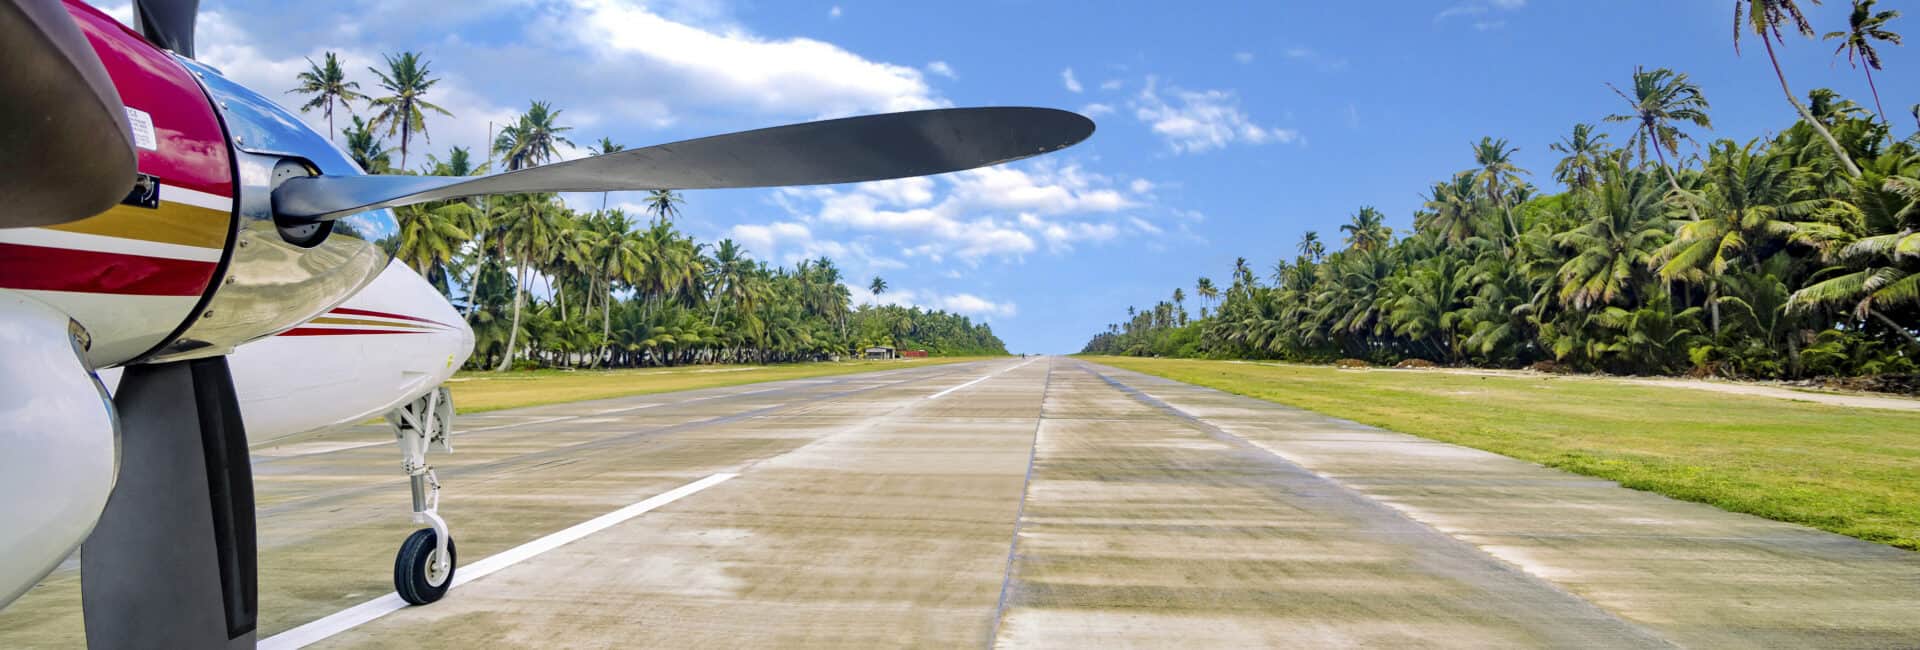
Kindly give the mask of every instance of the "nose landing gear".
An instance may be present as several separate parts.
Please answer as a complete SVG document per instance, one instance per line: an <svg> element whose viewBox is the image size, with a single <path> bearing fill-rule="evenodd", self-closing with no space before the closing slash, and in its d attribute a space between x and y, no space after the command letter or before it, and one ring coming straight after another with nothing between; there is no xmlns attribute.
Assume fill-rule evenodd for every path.
<svg viewBox="0 0 1920 650"><path fill-rule="evenodd" d="M447 524L437 513L440 486L431 466L424 460L430 445L438 441L446 452L451 453L450 437L453 411L450 393L444 386L387 414L388 423L393 426L403 457L403 468L410 478L414 521L431 525L411 534L402 544L395 560L394 579L396 592L411 605L422 605L438 601L453 584L457 558L454 542Z"/></svg>

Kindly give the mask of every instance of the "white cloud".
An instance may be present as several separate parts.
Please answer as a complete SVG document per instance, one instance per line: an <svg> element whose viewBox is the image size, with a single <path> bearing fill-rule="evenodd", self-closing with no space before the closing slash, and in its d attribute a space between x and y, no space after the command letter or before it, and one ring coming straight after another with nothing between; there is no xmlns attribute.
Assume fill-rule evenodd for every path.
<svg viewBox="0 0 1920 650"><path fill-rule="evenodd" d="M927 71L950 79L957 79L957 74L947 62L935 60L929 63L925 66Z"/></svg>
<svg viewBox="0 0 1920 650"><path fill-rule="evenodd" d="M842 7L838 5L834 5L828 10L829 17L837 19L843 15Z"/></svg>
<svg viewBox="0 0 1920 650"><path fill-rule="evenodd" d="M1120 79L1111 79L1103 82L1100 86L1101 90L1110 91L1117 90L1125 86L1125 82Z"/></svg>
<svg viewBox="0 0 1920 650"><path fill-rule="evenodd" d="M1145 234L1154 235L1158 235L1164 233L1163 229L1145 220L1138 217L1129 217L1128 222L1136 229Z"/></svg>
<svg viewBox="0 0 1920 650"><path fill-rule="evenodd" d="M1149 76L1143 89L1131 104L1138 119L1149 125L1152 131L1163 138L1175 153L1195 153L1224 147L1238 141L1250 144L1290 143L1299 139L1298 132L1289 129L1264 127L1256 123L1240 108L1238 99L1233 93L1221 90L1189 91L1176 88L1171 90L1174 103L1170 103L1159 95L1156 78Z"/></svg>
<svg viewBox="0 0 1920 650"><path fill-rule="evenodd" d="M1073 70L1069 67L1062 70L1061 75L1064 86L1067 90L1073 93L1081 93L1085 89L1077 79Z"/></svg>
<svg viewBox="0 0 1920 650"><path fill-rule="evenodd" d="M960 313L974 315L1011 317L1017 314L1017 309L1014 303L1008 302L994 302L969 293L960 293L952 295L939 297L938 303L940 308Z"/></svg>
<svg viewBox="0 0 1920 650"><path fill-rule="evenodd" d="M918 307L929 310L942 310L985 320L995 317L1014 317L1018 311L1014 302L999 302L966 292L950 294L896 287L890 287L885 293L875 296L863 285L843 284L848 290L853 304L896 305L906 307Z"/></svg>
<svg viewBox="0 0 1920 650"><path fill-rule="evenodd" d="M1096 117L1113 113L1115 110L1113 106L1103 103L1092 103L1082 107L1080 112L1090 117Z"/></svg>
<svg viewBox="0 0 1920 650"><path fill-rule="evenodd" d="M549 13L541 20L547 33L571 36L572 45L589 53L574 76L593 78L600 87L648 88L648 95L674 97L707 105L748 106L767 113L804 114L820 117L868 112L925 109L949 104L931 91L919 69L868 60L830 43L802 37L769 40L737 28L713 30L673 21L629 0L582 0L568 9Z"/></svg>
<svg viewBox="0 0 1920 650"><path fill-rule="evenodd" d="M1151 197L1139 190L1153 188L1151 181L1137 180L1123 185L1079 166L1042 159L1030 163L971 170L936 177L867 183L843 187L789 188L775 191L776 201L800 224L846 231L857 241L876 240L906 256L941 262L951 257L972 265L986 258L1017 259L1046 245L1049 253L1067 252L1078 242L1110 240L1124 233L1110 224L1124 211L1143 206ZM758 230L744 233L759 237Z"/></svg>
<svg viewBox="0 0 1920 650"><path fill-rule="evenodd" d="M1245 51L1235 52L1234 57L1235 61L1242 64L1249 64L1253 62L1256 56L1251 52Z"/></svg>

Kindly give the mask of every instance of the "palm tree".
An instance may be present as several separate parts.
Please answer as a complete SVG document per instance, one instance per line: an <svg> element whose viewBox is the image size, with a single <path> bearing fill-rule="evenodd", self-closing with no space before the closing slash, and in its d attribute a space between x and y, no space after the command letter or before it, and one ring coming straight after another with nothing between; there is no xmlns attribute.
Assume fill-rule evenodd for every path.
<svg viewBox="0 0 1920 650"><path fill-rule="evenodd" d="M1549 145L1550 149L1567 155L1554 168L1554 179L1573 189L1589 189L1594 186L1598 169L1609 148L1607 142L1608 134L1596 133L1596 128L1593 124L1582 123L1574 125L1571 135L1558 142Z"/></svg>
<svg viewBox="0 0 1920 650"><path fill-rule="evenodd" d="M595 257L595 268L603 294L603 313L600 349L596 355L596 362L607 355L607 346L612 337L611 324L614 286L616 282L631 284L646 271L646 267L651 261L649 252L633 231L634 224L623 211L602 212L596 222L600 235Z"/></svg>
<svg viewBox="0 0 1920 650"><path fill-rule="evenodd" d="M1706 218L1684 222L1676 229L1674 240L1659 250L1649 264L1656 265L1661 279L1686 281L1707 286L1713 332L1719 334L1720 279L1743 260L1748 268L1757 270L1761 261L1758 252L1763 246L1792 237L1799 229L1790 219L1809 215L1827 202L1813 196L1804 169L1791 167L1788 157L1755 152L1752 141L1742 148L1725 139L1715 144L1706 169L1710 182L1704 195L1684 194L1682 199L1697 206Z"/></svg>
<svg viewBox="0 0 1920 650"><path fill-rule="evenodd" d="M1297 247L1298 254L1313 262L1318 262L1324 254L1325 248L1317 232L1309 230L1303 233Z"/></svg>
<svg viewBox="0 0 1920 650"><path fill-rule="evenodd" d="M552 108L549 102L531 101L528 110L519 117L517 123L505 127L496 138L493 147L494 152L504 155L509 170L523 169L548 163L559 155L558 144L573 144L562 135L573 127L560 126L557 122L561 110Z"/></svg>
<svg viewBox="0 0 1920 650"><path fill-rule="evenodd" d="M1561 286L1558 297L1562 304L1584 312L1592 307L1625 303L1633 297L1643 273L1651 266L1653 251L1668 239L1667 221L1662 206L1661 196L1651 175L1610 163L1603 181L1596 188L1588 212L1588 220L1576 229L1557 234L1552 239L1553 244L1576 254L1558 268L1556 275Z"/></svg>
<svg viewBox="0 0 1920 650"><path fill-rule="evenodd" d="M401 168L405 169L411 136L416 131L429 140L425 112L431 110L449 118L453 115L439 106L425 100L424 96L439 80L430 76L429 63L414 52L404 52L398 57L386 55L387 71L369 68L380 80L380 86L391 94L370 100L370 106L378 109L372 121L375 126L385 125L389 136L397 131L401 137Z"/></svg>
<svg viewBox="0 0 1920 650"><path fill-rule="evenodd" d="M875 276L869 284L869 290L876 298L885 292L889 288L887 283L881 276Z"/></svg>
<svg viewBox="0 0 1920 650"><path fill-rule="evenodd" d="M351 125L341 131L346 137L346 149L349 157L368 174L379 174L389 172L391 166L389 154L375 134L371 130L371 126L356 114Z"/></svg>
<svg viewBox="0 0 1920 650"><path fill-rule="evenodd" d="M1877 0L1854 0L1847 30L1831 32L1823 36L1824 40L1843 39L1834 56L1845 53L1851 66L1863 68L1876 104L1876 110L1884 122L1888 120L1871 73L1877 69L1882 69L1881 61L1873 41L1887 42L1897 46L1902 43L1900 35L1887 29L1886 24L1901 14L1896 10L1889 10L1876 13L1872 10Z"/></svg>
<svg viewBox="0 0 1920 650"><path fill-rule="evenodd" d="M545 261L540 256L551 253L554 234L563 228L561 206L556 206L552 195L508 195L499 207L502 212L499 222L505 225L499 237L502 248L512 251L517 265L513 303L513 316L505 353L497 370L503 371L511 368L519 338L522 310L525 299L529 270L534 264Z"/></svg>
<svg viewBox="0 0 1920 650"><path fill-rule="evenodd" d="M746 282L746 277L751 269L751 262L745 258L746 251L731 239L722 239L716 244L711 271L714 300L712 323L717 325L723 307L729 299L746 310L752 297ZM876 283L881 290L885 289L884 282L876 277Z"/></svg>
<svg viewBox="0 0 1920 650"><path fill-rule="evenodd" d="M400 227L400 244L394 255L445 292L447 291L448 266L459 251L471 238L462 223L472 220L473 206L461 201L453 201L438 205L420 205L406 206L396 210Z"/></svg>
<svg viewBox="0 0 1920 650"><path fill-rule="evenodd" d="M1484 138L1473 146L1475 163L1478 168L1475 176L1476 182L1482 186L1487 196L1497 203L1504 204L1507 197L1503 189L1507 187L1517 185L1522 181L1521 176L1531 174L1526 170L1518 167L1511 162L1511 156L1519 151L1518 147L1509 147L1507 139L1496 139L1489 137Z"/></svg>
<svg viewBox="0 0 1920 650"><path fill-rule="evenodd" d="M1450 182L1435 183L1422 207L1428 210L1417 217L1416 229L1439 233L1442 239L1453 244L1460 244L1478 235L1479 226L1477 222L1483 213L1484 203L1475 182L1476 172L1464 171L1456 174Z"/></svg>
<svg viewBox="0 0 1920 650"><path fill-rule="evenodd" d="M1888 309L1920 307L1920 246L1920 178L1896 174L1917 171L1918 163L1906 168L1896 156L1883 156L1884 164L1870 164L1851 189L1850 201L1838 204L1847 217L1843 222L1860 224L1859 235L1843 227L1810 233L1817 247L1828 251L1828 257L1842 264L1817 273L1816 277L1826 277L1793 293L1788 309L1802 312L1819 305L1845 305L1850 303L1858 319L1873 317L1920 347L1920 338L1883 313Z"/></svg>
<svg viewBox="0 0 1920 650"><path fill-rule="evenodd" d="M1210 307L1213 300L1217 299L1219 295L1218 289L1210 278L1206 277L1201 277L1196 281L1195 292L1202 300L1208 301Z"/></svg>
<svg viewBox="0 0 1920 650"><path fill-rule="evenodd" d="M1789 26L1804 36L1813 37L1814 32L1809 22L1795 0L1736 0L1735 5L1733 41L1738 54L1743 22L1762 40L1783 92L1802 119L1824 139L1831 150L1851 176L1858 178L1862 172L1827 128L1812 116L1790 89L1774 49L1774 40L1783 40L1783 28ZM1811 0L1815 5L1820 0Z"/></svg>
<svg viewBox="0 0 1920 650"><path fill-rule="evenodd" d="M299 108L303 113L316 109L322 110L327 120L330 142L335 134L334 108L337 103L351 114L353 110L352 101L366 99L365 95L358 92L359 83L346 80L341 62L334 52L324 52L323 63L317 65L308 57L310 69L296 75L297 87L285 92L311 94L310 100Z"/></svg>
<svg viewBox="0 0 1920 650"><path fill-rule="evenodd" d="M1391 240L1392 230L1384 224L1384 215L1371 206L1363 206L1351 219L1349 223L1339 227L1347 233L1346 241L1350 248L1372 252L1384 247Z"/></svg>
<svg viewBox="0 0 1920 650"><path fill-rule="evenodd" d="M680 194L672 190L651 190L648 195L646 201L647 208L656 218L670 222L680 214L680 207L684 202Z"/></svg>
<svg viewBox="0 0 1920 650"><path fill-rule="evenodd" d="M1706 112L1709 106L1700 89L1688 80L1688 75L1661 68L1649 72L1637 66L1632 76L1634 93L1631 97L1609 82L1608 86L1632 106L1631 113L1608 115L1605 120L1611 122L1631 122L1637 125L1627 147L1638 146L1640 160L1645 161L1649 142L1667 176L1670 186L1676 192L1681 191L1677 179L1664 157L1667 152L1678 154L1678 141L1691 139L1676 123L1688 123L1711 130L1710 118Z"/></svg>

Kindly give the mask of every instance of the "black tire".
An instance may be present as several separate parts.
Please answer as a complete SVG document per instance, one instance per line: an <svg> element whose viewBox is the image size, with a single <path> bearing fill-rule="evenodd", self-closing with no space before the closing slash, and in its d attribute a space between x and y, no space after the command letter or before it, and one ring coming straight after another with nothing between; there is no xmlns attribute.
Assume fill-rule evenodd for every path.
<svg viewBox="0 0 1920 650"><path fill-rule="evenodd" d="M437 545L437 535L432 528L416 530L402 544L396 557L394 572L394 582L396 591L404 600L413 605L425 605L441 599L452 585L457 565L457 549L453 539L447 541L450 564L449 569L437 585L430 581L429 564Z"/></svg>

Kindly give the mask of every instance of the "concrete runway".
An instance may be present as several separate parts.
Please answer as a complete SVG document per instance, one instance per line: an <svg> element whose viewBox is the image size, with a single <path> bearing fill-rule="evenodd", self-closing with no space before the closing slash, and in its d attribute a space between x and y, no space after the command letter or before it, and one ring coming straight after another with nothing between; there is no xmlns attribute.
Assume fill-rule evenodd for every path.
<svg viewBox="0 0 1920 650"><path fill-rule="evenodd" d="M463 575L483 573L431 606L395 610L354 626L341 611L384 613L394 549L409 530L407 489L388 433L372 426L257 445L263 645L293 646L294 633L318 647L1164 647L1920 647L1920 554L1653 495L1503 457L1071 359L957 364L522 409L462 417L453 455L432 455L443 485L442 511L456 531ZM77 565L68 565L0 614L0 648L81 645Z"/></svg>

